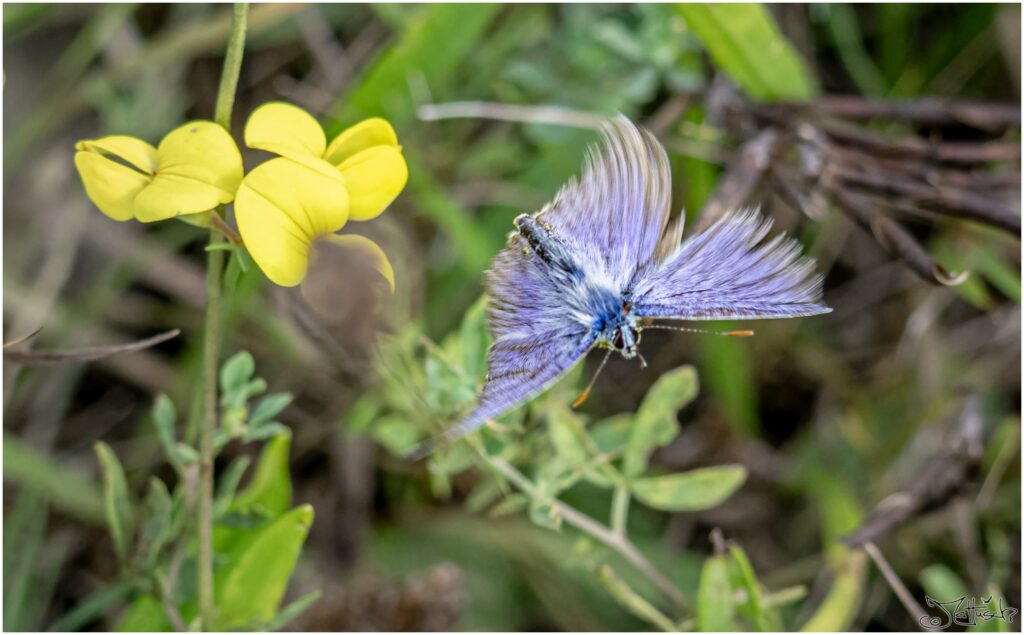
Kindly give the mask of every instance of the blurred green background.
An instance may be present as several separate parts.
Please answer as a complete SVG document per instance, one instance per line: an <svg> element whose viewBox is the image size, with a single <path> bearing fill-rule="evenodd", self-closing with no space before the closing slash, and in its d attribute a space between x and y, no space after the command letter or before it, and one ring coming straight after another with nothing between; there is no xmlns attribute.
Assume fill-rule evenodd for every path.
<svg viewBox="0 0 1024 635"><path fill-rule="evenodd" d="M366 116L384 116L394 124L409 164L410 184L386 214L357 228L382 244L396 266L397 293L378 304L325 255L300 289L275 288L255 270L242 275L228 303L225 351L250 350L271 388L297 397L281 419L293 429L292 478L296 503L312 503L317 516L288 597L322 588L323 600L289 626L295 629L621 630L645 627L597 584L573 531L538 528L520 513L492 518L472 504L480 472L462 472L441 490L425 470L388 452L386 439L354 424L353 407L390 385L375 352L382 340L390 350L455 334L482 291L481 274L510 231L515 214L537 210L579 167L592 130L548 123L533 109L518 121L439 117L426 106L461 101L564 108L570 119L621 112L653 129L668 149L674 172L674 205L695 218L745 134L714 118L711 86L732 79L754 99L802 99L830 93L883 98L951 97L1017 104L1020 90L1020 8L1012 5L772 5L757 25L732 24L713 37L692 13L671 5L254 5L234 118L236 140L252 108L271 99L297 103L322 120L329 134ZM764 186L750 200L801 240L826 276L827 317L758 324L756 338L742 340L656 332L643 337L649 369L612 359L583 410L595 418L635 409L660 372L691 362L701 378L701 396L680 414L681 434L652 460L665 471L741 462L750 474L743 489L721 506L700 513L635 510L629 530L636 543L691 595L715 527L742 546L766 588L805 586L808 600L783 612L787 629L802 624L829 590L825 545L856 528L878 503L911 482L957 431L969 395L979 402L988 442L972 488L885 535L878 544L918 601L954 579L976 594L994 586L1020 607L1020 238L946 217L907 217L915 237L949 270L972 270L970 281L953 288L923 282L840 212L809 220ZM184 335L156 348L87 365L32 368L4 363L4 625L7 630L114 627L120 606L116 599L83 609L81 602L111 588L117 575L102 513L93 443L104 439L122 459L132 488L140 492L151 475L169 477L148 417L155 392L188 405L199 366L204 234L183 223L115 224L91 206L72 167L74 141L105 134L129 133L153 142L185 119L211 117L229 23L229 7L214 5L25 5L4 5L4 342L41 328L32 346L56 349L126 341L176 326ZM869 570L844 626L854 630L916 628L876 569ZM876 132L970 139L983 138L976 130L874 122ZM582 488L568 495L578 508L600 514L608 507L607 492ZM224 460L252 451L231 447Z"/></svg>

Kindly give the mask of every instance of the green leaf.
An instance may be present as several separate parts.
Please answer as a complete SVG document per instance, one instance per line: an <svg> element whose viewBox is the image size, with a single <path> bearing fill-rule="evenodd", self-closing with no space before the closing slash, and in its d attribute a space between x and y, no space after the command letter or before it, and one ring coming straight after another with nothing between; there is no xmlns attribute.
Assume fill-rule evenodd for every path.
<svg viewBox="0 0 1024 635"><path fill-rule="evenodd" d="M420 429L406 417L395 415L388 415L379 419L374 425L372 435L375 440L393 453L400 456L406 455L413 449L417 447L420 435Z"/></svg>
<svg viewBox="0 0 1024 635"><path fill-rule="evenodd" d="M834 475L824 470L815 470L809 482L821 516L822 537L825 544L836 544L841 538L861 525L864 515L863 509L850 485Z"/></svg>
<svg viewBox="0 0 1024 635"><path fill-rule="evenodd" d="M212 225L211 213L212 214L217 212L202 212L204 213L192 214L186 214L175 216L175 219L190 225L206 229L210 228Z"/></svg>
<svg viewBox="0 0 1024 635"><path fill-rule="evenodd" d="M621 413L609 417L598 422L589 428L590 437L600 453L607 453L621 450L627 443L633 430L634 415L630 413Z"/></svg>
<svg viewBox="0 0 1024 635"><path fill-rule="evenodd" d="M263 630L270 631L276 631L282 629L321 598L322 593L319 589L306 594L292 602L282 609L270 622L266 624Z"/></svg>
<svg viewBox="0 0 1024 635"><path fill-rule="evenodd" d="M474 380L483 376L486 370L487 351L490 344L490 339L487 329L486 311L487 303L487 295L482 295L467 311L460 328L460 339L463 369L466 376Z"/></svg>
<svg viewBox="0 0 1024 635"><path fill-rule="evenodd" d="M1008 617L1004 610L1010 607L1000 589L993 584L989 584L983 597L979 603L979 608L983 605L991 615L990 619L981 619L974 625L967 628L967 632L1009 632L1011 628L1012 615Z"/></svg>
<svg viewBox="0 0 1024 635"><path fill-rule="evenodd" d="M698 469L683 473L637 479L631 483L631 488L637 499L651 507L668 511L694 511L707 509L722 503L742 485L746 477L746 469L740 465L725 465Z"/></svg>
<svg viewBox="0 0 1024 635"><path fill-rule="evenodd" d="M249 443L249 442L265 440L275 436L289 433L289 428L283 424L275 421L270 421L259 426L246 429L241 438L242 442Z"/></svg>
<svg viewBox="0 0 1024 635"><path fill-rule="evenodd" d="M956 599L968 595L968 589L961 577L948 567L942 564L933 564L924 568L919 574L918 578L926 593L935 600L942 602Z"/></svg>
<svg viewBox="0 0 1024 635"><path fill-rule="evenodd" d="M247 547L234 562L232 566L218 571L215 580L218 628L223 630L241 628L251 624L271 622L274 618L315 515L311 506L303 505L292 510L260 530Z"/></svg>
<svg viewBox="0 0 1024 635"><path fill-rule="evenodd" d="M520 512L528 507L530 503L530 497L521 493L513 493L506 496L489 510L488 515L492 518L498 518Z"/></svg>
<svg viewBox="0 0 1024 635"><path fill-rule="evenodd" d="M621 579L609 565L605 564L598 569L599 579L605 588L619 604L638 617L652 624L664 632L674 632L678 630L671 620L629 586L625 581Z"/></svg>
<svg viewBox="0 0 1024 635"><path fill-rule="evenodd" d="M623 468L626 476L636 476L643 472L646 465L648 452L655 447L666 444L674 438L677 432L677 412L696 397L698 388L697 375L692 366L684 366L668 372L661 376L649 390L635 416L635 421L630 438L624 450Z"/></svg>
<svg viewBox="0 0 1024 635"><path fill-rule="evenodd" d="M781 624L777 613L768 606L764 601L762 589L751 564L745 553L738 545L729 544L729 554L732 560L730 571L731 584L734 589L743 589L746 593L746 598L742 604L736 605L737 613L745 618L760 631L777 631L781 629Z"/></svg>
<svg viewBox="0 0 1024 635"><path fill-rule="evenodd" d="M162 606L158 600L148 594L138 596L129 606L116 625L115 629L120 632L164 632L173 630L165 616Z"/></svg>
<svg viewBox="0 0 1024 635"><path fill-rule="evenodd" d="M152 416L157 435L168 457L173 457L174 455L176 411L174 404L167 395L162 393L157 396L153 407Z"/></svg>
<svg viewBox="0 0 1024 635"><path fill-rule="evenodd" d="M222 366L220 376L220 385L222 393L227 395L236 391L244 387L249 381L255 370L255 363L251 354L246 351L240 351L227 360Z"/></svg>
<svg viewBox="0 0 1024 635"><path fill-rule="evenodd" d="M588 448L588 440L582 420L563 405L554 405L549 409L548 418L549 423L548 432L558 458L562 465L570 468L585 463L590 455Z"/></svg>
<svg viewBox="0 0 1024 635"><path fill-rule="evenodd" d="M3 627L5 632L33 630L39 626L33 615L33 606L39 582L38 568L40 552L44 547L49 509L45 497L33 491L22 491L17 494L13 503L4 515L3 531L4 535L3 562Z"/></svg>
<svg viewBox="0 0 1024 635"><path fill-rule="evenodd" d="M1019 269L1005 262L989 249L978 247L974 250L973 258L975 266L995 288L1015 302L1021 303L1021 281Z"/></svg>
<svg viewBox="0 0 1024 635"><path fill-rule="evenodd" d="M804 632L837 632L847 630L858 612L863 595L864 575L866 554L861 550L847 552L846 558L834 568L832 585L825 598L805 624L799 629Z"/></svg>
<svg viewBox="0 0 1024 635"><path fill-rule="evenodd" d="M133 583L126 581L119 581L112 583L97 590L86 597L49 626L48 630L52 632L69 632L81 630L110 612L130 596L135 587Z"/></svg>
<svg viewBox="0 0 1024 635"><path fill-rule="evenodd" d="M760 428L758 410L756 380L748 342L744 338L722 337L705 337L698 340L701 359L702 379L709 397L719 409L735 432L742 436L756 436ZM714 326L723 330L730 330L733 324L722 322Z"/></svg>
<svg viewBox="0 0 1024 635"><path fill-rule="evenodd" d="M149 484L149 490L144 503L146 515L142 522L136 556L146 571L150 570L156 565L156 561L163 547L171 540L173 504L172 498L165 485L159 478L151 477Z"/></svg>
<svg viewBox="0 0 1024 635"><path fill-rule="evenodd" d="M698 630L705 632L724 631L739 631L739 626L734 619L733 591L729 578L729 558L724 555L717 555L708 558L703 565L697 597L696 616Z"/></svg>
<svg viewBox="0 0 1024 635"><path fill-rule="evenodd" d="M173 445L172 454L173 459L184 464L197 464L200 460L200 455L196 449L182 442Z"/></svg>
<svg viewBox="0 0 1024 635"><path fill-rule="evenodd" d="M760 100L808 100L818 91L804 62L796 51L784 37L766 8L759 4L702 4L678 4L677 8L691 30L704 45L715 64L753 98Z"/></svg>
<svg viewBox="0 0 1024 635"><path fill-rule="evenodd" d="M292 490L289 469L290 432L286 432L271 439L264 447L260 455L252 480L246 489L239 493L231 505L229 510L243 513L258 511L274 518L287 510L291 503Z"/></svg>
<svg viewBox="0 0 1024 635"><path fill-rule="evenodd" d="M292 401L292 395L288 393L278 393L276 394L268 395L263 398L256 404L248 418L248 425L252 427L257 427L275 417L287 407Z"/></svg>
<svg viewBox="0 0 1024 635"><path fill-rule="evenodd" d="M538 479L530 504L528 514L531 521L536 525L558 531L561 527L562 518L557 509L549 480Z"/></svg>
<svg viewBox="0 0 1024 635"><path fill-rule="evenodd" d="M335 117L350 124L359 119L374 116L385 116L398 128L411 121L415 114L409 82L414 82L434 94L438 94L457 77L455 71L465 58L474 53L476 44L501 5L485 4L429 4L420 6L414 15L406 22L399 38L381 55L366 66L366 70L353 82L353 87L335 107L333 112ZM328 125L328 138L340 132L342 125Z"/></svg>
<svg viewBox="0 0 1024 635"><path fill-rule="evenodd" d="M341 421L342 428L346 431L358 434L368 434L377 420L382 408L379 397L372 393L364 393L350 408Z"/></svg>
<svg viewBox="0 0 1024 635"><path fill-rule="evenodd" d="M108 527L112 537L117 555L122 564L126 564L133 532L134 522L131 503L126 480L122 467L116 456L107 444L98 441L94 447L102 468L104 488L104 504Z"/></svg>
<svg viewBox="0 0 1024 635"><path fill-rule="evenodd" d="M215 503L215 515L219 516L227 511L230 507L242 478L251 461L248 456L240 456L233 461L218 479Z"/></svg>
<svg viewBox="0 0 1024 635"><path fill-rule="evenodd" d="M18 438L5 433L3 437L3 474L5 481L18 484L27 490L45 497L53 507L83 522L102 524L106 518L102 493L99 486L91 476L61 464L49 456L42 453Z"/></svg>

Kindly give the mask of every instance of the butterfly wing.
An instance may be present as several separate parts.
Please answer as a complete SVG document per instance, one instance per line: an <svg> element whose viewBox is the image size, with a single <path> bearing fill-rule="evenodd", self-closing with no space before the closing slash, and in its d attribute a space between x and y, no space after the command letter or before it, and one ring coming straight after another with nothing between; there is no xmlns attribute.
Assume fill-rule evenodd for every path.
<svg viewBox="0 0 1024 635"><path fill-rule="evenodd" d="M513 234L505 248L496 256L491 268L485 275L485 285L490 296L489 329L493 342L488 354L488 375L475 409L454 427L444 433L446 439L458 438L478 428L487 421L527 401L557 382L582 359L594 344L597 334L571 318L564 294L552 281L545 270L543 261L529 249L526 241L520 234Z"/></svg>
<svg viewBox="0 0 1024 635"><path fill-rule="evenodd" d="M560 236L568 237L579 246L585 261L581 265L607 277L620 289L628 288L654 266L657 246L668 222L671 203L671 173L666 152L651 134L639 128L622 115L605 123L602 129L602 145L589 151L581 177L569 181L549 204L537 214L538 219L548 222Z"/></svg>
<svg viewBox="0 0 1024 635"><path fill-rule="evenodd" d="M638 316L689 320L785 318L821 314L832 311L821 303L822 277L814 271L812 259L800 256L800 244L781 235L763 243L772 222L763 219L752 209L724 218L703 232L688 239L650 275L639 281L634 293L634 310Z"/></svg>

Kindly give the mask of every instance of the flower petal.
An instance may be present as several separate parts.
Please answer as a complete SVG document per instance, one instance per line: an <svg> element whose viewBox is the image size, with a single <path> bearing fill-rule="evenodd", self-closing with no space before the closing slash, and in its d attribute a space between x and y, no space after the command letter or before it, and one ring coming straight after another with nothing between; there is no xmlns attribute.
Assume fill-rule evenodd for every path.
<svg viewBox="0 0 1024 635"><path fill-rule="evenodd" d="M342 227L348 219L349 198L342 175L331 167L329 172L311 169L304 164L281 157L262 164L250 172L239 187L235 202L235 215L241 236L251 256L268 278L282 286L295 286L305 277L311 243L317 237L333 233Z"/></svg>
<svg viewBox="0 0 1024 635"><path fill-rule="evenodd" d="M118 221L131 220L134 216L133 200L150 183L151 177L146 175L95 152L87 151L78 151L75 156L75 164L89 199L107 216Z"/></svg>
<svg viewBox="0 0 1024 635"><path fill-rule="evenodd" d="M390 123L380 118L370 118L348 128L339 134L331 143L324 154L324 158L333 165L337 166L350 157L363 150L379 145L398 147L397 136Z"/></svg>
<svg viewBox="0 0 1024 635"><path fill-rule="evenodd" d="M103 155L111 155L129 164L141 172L152 176L157 169L157 150L151 145L137 138L124 135L111 135L99 139L79 141L76 145L76 150L97 153Z"/></svg>
<svg viewBox="0 0 1024 635"><path fill-rule="evenodd" d="M244 135L245 142L248 147L267 151L298 160L308 157L322 158L326 145L326 137L320 124L304 110L294 105L283 102L271 102L258 107L250 116L245 128Z"/></svg>
<svg viewBox="0 0 1024 635"><path fill-rule="evenodd" d="M341 235L333 234L327 237L328 241L343 248L358 251L361 256L366 258L387 281L391 292L395 292L395 280L393 267L382 248L373 241L363 236L354 234L347 234Z"/></svg>
<svg viewBox="0 0 1024 635"><path fill-rule="evenodd" d="M226 196L224 190L195 179L161 172L135 197L133 211L136 219L145 223L164 220L184 215L202 213L214 209L217 205L228 202L233 198L234 194Z"/></svg>
<svg viewBox="0 0 1024 635"><path fill-rule="evenodd" d="M219 125L209 121L192 121L170 132L161 142L158 149L158 175L165 175L198 181L222 191L217 203L227 203L231 201L243 175L243 166L240 151L228 131ZM190 210L198 212L203 210Z"/></svg>
<svg viewBox="0 0 1024 635"><path fill-rule="evenodd" d="M341 163L338 168L345 178L349 193L350 209L350 219L359 221L368 220L379 215L399 194L407 182L408 172L405 160L400 151L392 146L375 146L357 153Z"/></svg>

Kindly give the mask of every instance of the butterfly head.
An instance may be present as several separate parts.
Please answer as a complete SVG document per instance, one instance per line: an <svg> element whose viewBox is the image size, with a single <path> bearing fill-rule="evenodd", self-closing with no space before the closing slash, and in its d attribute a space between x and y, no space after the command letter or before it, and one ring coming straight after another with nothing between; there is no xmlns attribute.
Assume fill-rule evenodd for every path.
<svg viewBox="0 0 1024 635"><path fill-rule="evenodd" d="M618 352L626 359L634 359L637 355L637 350L640 340L640 331L632 324L628 322L624 322L613 331L610 340L610 345L612 349Z"/></svg>
<svg viewBox="0 0 1024 635"><path fill-rule="evenodd" d="M641 325L636 316L632 314L629 301L623 303L621 310L617 314L603 322L604 327L600 336L604 346L617 352L626 359L632 359L638 356L637 350L640 340Z"/></svg>

